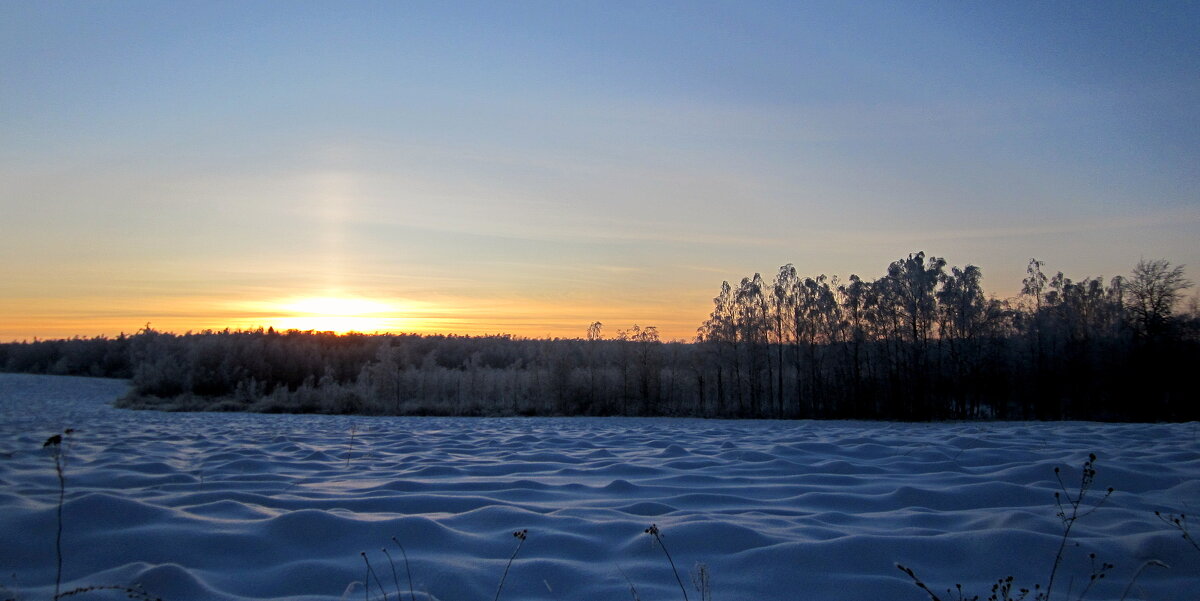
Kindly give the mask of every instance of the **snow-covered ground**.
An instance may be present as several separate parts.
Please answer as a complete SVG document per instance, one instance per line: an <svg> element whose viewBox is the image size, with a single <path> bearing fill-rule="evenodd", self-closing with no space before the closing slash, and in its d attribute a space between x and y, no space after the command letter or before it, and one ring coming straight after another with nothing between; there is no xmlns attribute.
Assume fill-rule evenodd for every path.
<svg viewBox="0 0 1200 601"><path fill-rule="evenodd" d="M41 443L66 427L77 429L68 442L63 540L64 587L136 583L167 601L276 598L315 599L363 598L364 550L394 600L394 577L381 548L390 548L406 599L409 585L393 536L405 545L418 598L490 601L516 543L512 531L528 528L528 539L510 568L501 598L512 600L631 600L630 582L645 601L683 598L666 557L644 530L654 522L681 573L707 564L715 600L895 600L927 598L893 564L910 565L937 592L958 583L986 599L994 579L1012 574L1019 585L1045 580L1061 536L1054 500L1056 465L1072 486L1089 451L1098 454L1096 491L1116 487L1108 503L1076 524L1054 597L1078 596L1089 573L1088 552L1116 566L1089 599L1119 599L1133 572L1151 558L1172 566L1146 568L1128 598L1193 601L1200 597L1200 554L1153 512L1200 510L1200 449L1196 424L996 423L940 424L727 421L604 418L526 419L383 418L234 414L170 414L116 410L105 405L126 390L121 381L0 374L0 570L3 585L24 599L48 599L53 593L58 485L52 458Z"/></svg>

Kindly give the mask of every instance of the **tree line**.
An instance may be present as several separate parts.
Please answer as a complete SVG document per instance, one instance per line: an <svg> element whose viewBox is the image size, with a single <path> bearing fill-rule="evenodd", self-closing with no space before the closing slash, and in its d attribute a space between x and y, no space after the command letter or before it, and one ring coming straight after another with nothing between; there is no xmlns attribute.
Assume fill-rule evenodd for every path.
<svg viewBox="0 0 1200 601"><path fill-rule="evenodd" d="M846 281L821 276L801 278L792 265L783 266L769 283L757 273L734 286L724 283L698 338L711 382L700 393L712 395L725 412L740 415L817 418L965 419L980 418L1054 419L1193 419L1200 414L1185 370L1197 360L1199 314L1194 306L1182 315L1173 311L1190 284L1180 267L1163 260L1139 262L1129 277L1069 279L1060 272L1048 277L1042 261L1030 260L1019 298L1003 300L985 296L978 266L948 267L944 259L917 253L891 263L882 277L869 281L852 274Z"/></svg>
<svg viewBox="0 0 1200 601"><path fill-rule="evenodd" d="M146 327L134 335L0 344L0 369L12 371L130 378L134 387L121 406L162 409L430 415L666 415L755 418L1192 420L1200 415L1188 371L1200 358L1200 311L1194 305L1178 311L1183 292L1191 286L1182 269L1164 260L1140 261L1128 277L1069 279L1060 272L1049 276L1042 261L1030 260L1020 296L1001 300L985 295L978 266L950 267L944 259L915 253L891 263L878 279L801 276L792 265L783 265L769 282L757 273L733 285L724 281L693 341L662 341L655 327L633 326L606 337L602 323L591 323L583 337L571 339L399 334L374 335L265 330L164 333Z"/></svg>

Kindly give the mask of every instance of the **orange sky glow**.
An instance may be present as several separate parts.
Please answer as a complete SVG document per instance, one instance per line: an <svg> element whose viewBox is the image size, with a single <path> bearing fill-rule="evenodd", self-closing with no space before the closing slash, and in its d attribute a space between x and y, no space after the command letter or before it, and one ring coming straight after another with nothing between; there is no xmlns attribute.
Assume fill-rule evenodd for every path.
<svg viewBox="0 0 1200 601"><path fill-rule="evenodd" d="M331 296L317 296L274 300L216 303L209 307L190 299L148 299L142 303L119 303L112 301L85 301L85 306L106 305L112 310L79 309L77 299L43 299L33 311L24 307L21 316L0 322L0 340L24 340L133 334L148 323L154 330L181 333L189 331L267 328L345 332L479 335L504 334L534 338L550 337L583 338L590 323L598 320L605 324L604 333L610 337L634 324L619 321L621 314L637 313L645 317L639 325L656 325L665 339L690 340L706 314L702 307L690 321L669 307L645 309L616 305L563 307L550 303L540 306L521 301L503 303L464 301L456 305Z"/></svg>
<svg viewBox="0 0 1200 601"><path fill-rule="evenodd" d="M657 327L664 339L693 339L722 284L793 263L801 276L881 277L891 262L918 251L982 269L987 294L1015 297L1031 256L1074 279L1127 275L1141 257L1200 268L1200 96L1196 5L1056 3L602 3L175 3L0 2L0 341L129 334L146 326L173 332L261 327L575 338L601 320L607 338L635 325Z"/></svg>

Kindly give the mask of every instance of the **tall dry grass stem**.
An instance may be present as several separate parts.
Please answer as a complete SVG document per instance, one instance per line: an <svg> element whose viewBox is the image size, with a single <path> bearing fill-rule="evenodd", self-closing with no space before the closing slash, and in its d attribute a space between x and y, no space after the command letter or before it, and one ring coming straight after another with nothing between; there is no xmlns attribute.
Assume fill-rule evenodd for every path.
<svg viewBox="0 0 1200 601"><path fill-rule="evenodd" d="M509 559L499 584L494 601L498 601L500 597L507 575L511 566L527 537L527 530L522 530L513 532L513 536L518 539L517 545Z"/></svg>
<svg viewBox="0 0 1200 601"><path fill-rule="evenodd" d="M662 539L660 530L653 522L644 532L650 534L663 550L669 562L682 593L685 601L689 601L687 591L670 554Z"/></svg>
<svg viewBox="0 0 1200 601"><path fill-rule="evenodd" d="M1144 562L1135 573L1124 590L1120 601L1125 601L1137 580L1145 569L1151 566L1155 566L1170 569L1169 565L1156 559L1152 559Z"/></svg>
<svg viewBox="0 0 1200 601"><path fill-rule="evenodd" d="M388 597L386 591L377 575L373 569L365 552L360 552L360 553L366 565L368 573L368 578L373 577L383 596L384 601L387 601ZM364 579L364 587L369 601L369 580Z"/></svg>
<svg viewBox="0 0 1200 601"><path fill-rule="evenodd" d="M65 442L75 430L69 427L61 434L57 434L50 437L43 444L43 449L49 448L55 463L55 468L59 485L59 494L57 506L57 524L55 548L56 552L56 571L54 601L60 598L63 558L62 545L63 523L63 512L65 497L65 471L67 460Z"/></svg>
<svg viewBox="0 0 1200 601"><path fill-rule="evenodd" d="M1058 509L1057 517L1062 521L1063 533L1051 570L1044 593L1044 598L1050 600L1057 573L1061 565L1070 533L1077 520L1094 512L1107 501L1113 492L1112 487L1108 488L1106 494L1097 502L1081 513L1080 508L1094 481L1096 473L1094 468L1097 457L1094 453L1090 453L1081 470L1081 477L1078 491L1074 496L1068 491L1061 478L1061 471L1057 466L1054 470L1055 476L1061 490L1054 493L1055 502Z"/></svg>
<svg viewBox="0 0 1200 601"><path fill-rule="evenodd" d="M624 579L628 585L630 589L630 593L633 601L642 601L636 587L632 581L620 566L618 564L618 569L621 575Z"/></svg>
<svg viewBox="0 0 1200 601"><path fill-rule="evenodd" d="M388 558L390 567L393 574L394 585L397 592L397 597L398 601L403 601L403 599L398 580L398 576L394 562L390 554L386 548L381 548L381 550L385 555Z"/></svg>
<svg viewBox="0 0 1200 601"><path fill-rule="evenodd" d="M397 537L393 536L390 538L399 548L403 557L410 590L410 597L415 601L416 597L413 591L413 581L408 558L405 550L402 544L398 541ZM385 555L386 553L391 561L391 558L385 549ZM394 570L394 564L393 566L393 572ZM399 597L399 589L398 592L397 590Z"/></svg>

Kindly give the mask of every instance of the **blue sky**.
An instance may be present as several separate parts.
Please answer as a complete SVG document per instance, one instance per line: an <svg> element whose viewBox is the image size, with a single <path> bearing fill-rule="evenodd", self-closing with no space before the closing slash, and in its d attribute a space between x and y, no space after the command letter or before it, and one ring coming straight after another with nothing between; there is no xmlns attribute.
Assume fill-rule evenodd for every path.
<svg viewBox="0 0 1200 601"><path fill-rule="evenodd" d="M656 324L671 336L688 337L707 313L720 282L794 262L801 274L881 275L888 262L918 250L983 267L988 291L1013 296L1030 256L1075 278L1124 274L1143 256L1200 266L1200 6L1193 3L747 3L523 2L517 3L7 2L0 6L0 269L0 339L132 331L147 322L173 330L271 323L288 299L315 297L365 298L393 305L405 317L388 328L578 336L596 318L615 328Z"/></svg>

